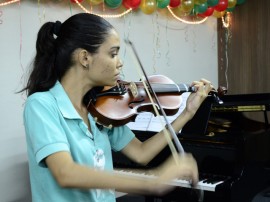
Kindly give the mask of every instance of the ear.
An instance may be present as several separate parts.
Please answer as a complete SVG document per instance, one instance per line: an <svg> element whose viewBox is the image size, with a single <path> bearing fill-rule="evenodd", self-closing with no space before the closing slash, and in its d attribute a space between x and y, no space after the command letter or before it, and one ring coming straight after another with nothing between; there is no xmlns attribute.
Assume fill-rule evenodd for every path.
<svg viewBox="0 0 270 202"><path fill-rule="evenodd" d="M79 55L77 56L80 58L78 58L81 65L85 68L89 68L90 60L91 60L91 56L87 50L83 49L79 51Z"/></svg>

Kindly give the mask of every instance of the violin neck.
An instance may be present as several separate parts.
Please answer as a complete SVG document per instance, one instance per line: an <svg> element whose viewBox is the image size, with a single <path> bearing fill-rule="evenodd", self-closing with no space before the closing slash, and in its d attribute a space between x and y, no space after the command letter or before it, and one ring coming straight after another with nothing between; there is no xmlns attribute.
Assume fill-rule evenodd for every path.
<svg viewBox="0 0 270 202"><path fill-rule="evenodd" d="M194 87L190 87L189 85L185 84L152 84L152 86L153 90L157 93L172 93L181 94L187 92L193 92L195 91Z"/></svg>

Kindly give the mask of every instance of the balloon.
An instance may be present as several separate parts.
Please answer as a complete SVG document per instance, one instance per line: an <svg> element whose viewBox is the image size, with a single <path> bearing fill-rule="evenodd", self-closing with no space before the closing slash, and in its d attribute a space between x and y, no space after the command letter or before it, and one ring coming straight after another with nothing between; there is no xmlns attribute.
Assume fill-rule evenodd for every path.
<svg viewBox="0 0 270 202"><path fill-rule="evenodd" d="M215 10L220 12L226 10L226 9L228 6L228 0L219 0L219 2L214 8Z"/></svg>
<svg viewBox="0 0 270 202"><path fill-rule="evenodd" d="M232 8L227 8L226 11L229 12L233 12L235 8L236 7L230 7Z"/></svg>
<svg viewBox="0 0 270 202"><path fill-rule="evenodd" d="M103 0L90 0L90 5L97 5L103 3Z"/></svg>
<svg viewBox="0 0 270 202"><path fill-rule="evenodd" d="M122 0L104 0L105 4L110 8L117 8L122 4Z"/></svg>
<svg viewBox="0 0 270 202"><path fill-rule="evenodd" d="M141 0L123 0L123 4L126 8L130 8L134 9L138 8L141 2Z"/></svg>
<svg viewBox="0 0 270 202"><path fill-rule="evenodd" d="M156 9L156 0L142 0L140 6L141 11L146 14L152 14Z"/></svg>
<svg viewBox="0 0 270 202"><path fill-rule="evenodd" d="M183 16L181 17L185 16L189 16L190 15L190 11L187 12L183 10L182 9L180 5L179 7L175 8L172 10L175 15L178 16Z"/></svg>
<svg viewBox="0 0 270 202"><path fill-rule="evenodd" d="M212 6L210 7L216 6L219 2L219 0L207 0L207 2L208 6Z"/></svg>
<svg viewBox="0 0 270 202"><path fill-rule="evenodd" d="M181 3L180 0L170 0L169 6L172 8L178 7L180 4Z"/></svg>
<svg viewBox="0 0 270 202"><path fill-rule="evenodd" d="M208 1L206 0L195 0L194 3L199 5L200 4L206 3Z"/></svg>
<svg viewBox="0 0 270 202"><path fill-rule="evenodd" d="M170 2L170 0L157 0L156 4L157 2L157 7L160 8L164 8L168 6Z"/></svg>
<svg viewBox="0 0 270 202"><path fill-rule="evenodd" d="M196 4L195 3L194 9L196 13L203 13L207 10L208 6L207 3L203 3L198 5Z"/></svg>
<svg viewBox="0 0 270 202"><path fill-rule="evenodd" d="M207 17L212 15L214 11L214 8L212 7L208 7L206 11L203 13L199 14L199 16L203 17Z"/></svg>
<svg viewBox="0 0 270 202"><path fill-rule="evenodd" d="M244 3L246 0L237 0L237 4L239 5Z"/></svg>
<svg viewBox="0 0 270 202"><path fill-rule="evenodd" d="M237 2L237 0L228 0L228 7L226 8L230 8L235 7L235 6Z"/></svg>
<svg viewBox="0 0 270 202"><path fill-rule="evenodd" d="M194 6L194 0L182 0L181 3L180 8L183 12L187 13L186 12L190 13Z"/></svg>
<svg viewBox="0 0 270 202"><path fill-rule="evenodd" d="M225 11L221 11L221 12L214 10L213 15L213 16L217 18L221 18L223 15L224 17Z"/></svg>

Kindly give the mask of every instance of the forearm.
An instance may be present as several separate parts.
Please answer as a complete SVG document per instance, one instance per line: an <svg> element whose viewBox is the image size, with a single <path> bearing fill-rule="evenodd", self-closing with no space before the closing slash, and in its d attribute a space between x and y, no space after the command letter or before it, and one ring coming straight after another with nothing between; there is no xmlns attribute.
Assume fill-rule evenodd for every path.
<svg viewBox="0 0 270 202"><path fill-rule="evenodd" d="M98 170L93 167L78 164L74 162L72 158L68 152L57 152L47 157L45 161L52 174L59 185L64 188L92 189L116 189L123 192L134 193L141 193L148 192L155 185L155 181L146 181L143 179L137 179L133 178L123 175L116 174L108 171Z"/></svg>
<svg viewBox="0 0 270 202"><path fill-rule="evenodd" d="M184 126L188 121L192 119L193 116L194 115L186 111L186 108L171 124L175 132L178 133Z"/></svg>
<svg viewBox="0 0 270 202"><path fill-rule="evenodd" d="M168 138L170 141L172 137L169 131L165 132L165 130L163 130L161 131L144 142L142 143L141 150L143 160L140 160L146 164L150 161L160 152L168 145ZM193 115L192 115L188 112L185 110L173 121L172 126L175 132L178 133L189 120L191 119ZM167 134L169 134L169 137L166 137Z"/></svg>
<svg viewBox="0 0 270 202"><path fill-rule="evenodd" d="M151 192L151 188L155 186L155 182L153 179L152 181L141 178L137 178L131 177L124 175L106 171L101 170L97 170L84 166L76 164L71 165L73 166L68 167L65 171L62 176L57 176L62 178L60 184L62 187L68 188L91 189L115 189L122 192L131 193L147 193Z"/></svg>

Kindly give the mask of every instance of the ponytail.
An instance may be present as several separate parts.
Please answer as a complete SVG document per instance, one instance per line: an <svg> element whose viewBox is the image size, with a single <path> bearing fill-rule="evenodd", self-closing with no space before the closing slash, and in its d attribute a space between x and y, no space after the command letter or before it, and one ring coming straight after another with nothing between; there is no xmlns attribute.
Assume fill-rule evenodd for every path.
<svg viewBox="0 0 270 202"><path fill-rule="evenodd" d="M57 79L54 62L55 64L55 43L56 39L54 37L54 24L56 23L50 22L46 22L40 29L38 33L36 44L36 55L34 59L34 65L26 86L22 91L27 90L27 97L36 92L47 91L56 83Z"/></svg>
<svg viewBox="0 0 270 202"><path fill-rule="evenodd" d="M86 49L88 52L93 54L97 52L99 47L105 40L111 30L114 29L111 24L101 17L92 14L80 13L79 14L73 15L62 24L58 21L45 23L40 29L37 36L36 47L36 54L34 61L33 68L26 86L21 92L25 90L28 96L36 92L40 92L47 91L53 87L57 80L61 81L61 79L67 71L72 65L74 61L72 61L72 54L76 49L81 48Z"/></svg>

